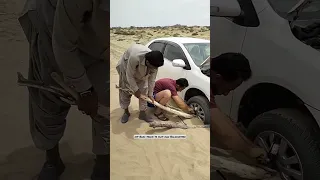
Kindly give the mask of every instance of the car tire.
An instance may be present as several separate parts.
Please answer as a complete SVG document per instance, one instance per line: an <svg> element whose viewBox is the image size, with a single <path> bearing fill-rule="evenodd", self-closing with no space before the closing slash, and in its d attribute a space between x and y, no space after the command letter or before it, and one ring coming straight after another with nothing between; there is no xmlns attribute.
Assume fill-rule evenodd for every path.
<svg viewBox="0 0 320 180"><path fill-rule="evenodd" d="M197 104L201 107L203 111L205 116L204 121L203 119L204 124L210 124L210 109L209 105L210 106L209 102L205 97L201 96L193 96L195 97L191 97L187 102L188 105L191 105L193 103Z"/></svg>
<svg viewBox="0 0 320 180"><path fill-rule="evenodd" d="M297 110L293 109L276 109L262 114L256 117L249 125L247 131L247 135L252 141L256 140L259 135L261 136L263 132L269 133L270 132L274 132L279 134L287 140L292 146L295 150L299 158L303 176L303 180L320 180L320 132L318 124L310 117L304 114Z"/></svg>

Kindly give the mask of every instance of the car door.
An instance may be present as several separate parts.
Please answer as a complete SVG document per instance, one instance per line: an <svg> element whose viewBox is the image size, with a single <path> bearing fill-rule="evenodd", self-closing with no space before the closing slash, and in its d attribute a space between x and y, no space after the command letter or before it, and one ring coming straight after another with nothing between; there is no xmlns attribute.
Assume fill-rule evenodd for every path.
<svg viewBox="0 0 320 180"><path fill-rule="evenodd" d="M218 17L214 15L210 14L210 44L211 42L210 55L211 57L215 57L223 53L232 52L241 52L248 27L255 27L259 26L259 20L254 6L253 5L252 0L235 0L236 3L238 3L241 9L241 15L236 17ZM216 96L216 102L221 110L226 114L231 115L231 109L233 102L234 92L230 92L228 96ZM210 0L210 6L212 7L218 4L224 4L224 0ZM237 117L231 117L235 119Z"/></svg>
<svg viewBox="0 0 320 180"><path fill-rule="evenodd" d="M189 65L188 61L185 55L180 46L174 43L168 42L167 41L164 51L164 65L161 71L161 73L159 73L159 78L169 78L176 79L184 77L186 77L186 68L176 67L175 68L172 64L172 61L176 59L180 59L184 60L188 67Z"/></svg>

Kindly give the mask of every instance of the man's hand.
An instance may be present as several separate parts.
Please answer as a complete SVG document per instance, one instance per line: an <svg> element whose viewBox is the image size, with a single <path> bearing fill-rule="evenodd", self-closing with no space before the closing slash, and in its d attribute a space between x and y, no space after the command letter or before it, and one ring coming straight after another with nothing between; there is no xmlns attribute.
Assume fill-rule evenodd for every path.
<svg viewBox="0 0 320 180"><path fill-rule="evenodd" d="M244 152L248 157L256 159L258 163L262 164L266 164L267 162L266 163L267 157L267 153L263 148L257 147L251 147L248 151L244 151Z"/></svg>
<svg viewBox="0 0 320 180"><path fill-rule="evenodd" d="M80 98L77 103L78 105L78 109L88 115L93 116L97 115L98 107L98 97L95 91L89 91L89 92L82 95L80 95Z"/></svg>
<svg viewBox="0 0 320 180"><path fill-rule="evenodd" d="M138 89L134 94L137 98L140 98L141 97L141 93Z"/></svg>
<svg viewBox="0 0 320 180"><path fill-rule="evenodd" d="M193 108L189 107L188 108L188 113L191 114L195 114L195 112Z"/></svg>
<svg viewBox="0 0 320 180"><path fill-rule="evenodd" d="M153 97L154 96L150 96L148 97L152 100L152 104L154 104L155 100Z"/></svg>

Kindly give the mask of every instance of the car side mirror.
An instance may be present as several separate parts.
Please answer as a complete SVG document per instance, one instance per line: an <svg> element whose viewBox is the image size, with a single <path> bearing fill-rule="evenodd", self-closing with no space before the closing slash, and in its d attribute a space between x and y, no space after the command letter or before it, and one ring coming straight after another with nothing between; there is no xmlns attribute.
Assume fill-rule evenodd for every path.
<svg viewBox="0 0 320 180"><path fill-rule="evenodd" d="M237 0L210 0L210 16L223 17L237 17L241 15L241 8Z"/></svg>
<svg viewBox="0 0 320 180"><path fill-rule="evenodd" d="M181 67L182 68L186 67L186 65L184 61L185 60L180 59L176 59L172 61L172 66L177 67Z"/></svg>

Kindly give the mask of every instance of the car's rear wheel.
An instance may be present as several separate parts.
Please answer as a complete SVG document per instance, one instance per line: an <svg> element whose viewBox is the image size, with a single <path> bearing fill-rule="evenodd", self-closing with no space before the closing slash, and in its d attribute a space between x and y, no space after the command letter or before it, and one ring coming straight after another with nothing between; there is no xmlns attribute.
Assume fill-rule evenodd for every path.
<svg viewBox="0 0 320 180"><path fill-rule="evenodd" d="M268 152L276 152L276 155L271 156L272 166L280 171L282 180L316 180L320 179L320 134L318 125L311 118L296 110L292 109L277 109L262 114L255 118L250 124L247 130L247 136L257 144L262 147Z"/></svg>
<svg viewBox="0 0 320 180"><path fill-rule="evenodd" d="M195 97L191 97L187 102L187 104L195 110L197 114L204 123L205 124L209 124L210 122L210 115L209 102L205 97L201 96L193 96Z"/></svg>

